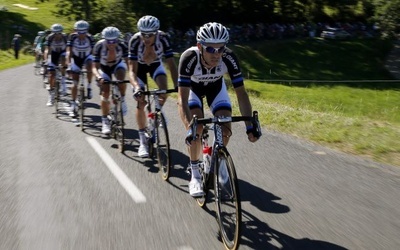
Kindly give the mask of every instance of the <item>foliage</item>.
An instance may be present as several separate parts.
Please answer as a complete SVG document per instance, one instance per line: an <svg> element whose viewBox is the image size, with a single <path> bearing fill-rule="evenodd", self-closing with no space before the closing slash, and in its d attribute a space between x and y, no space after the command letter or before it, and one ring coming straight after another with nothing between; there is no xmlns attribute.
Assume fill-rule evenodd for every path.
<svg viewBox="0 0 400 250"><path fill-rule="evenodd" d="M380 27L383 31L383 36L392 38L396 36L396 33L400 33L400 0L393 0L389 1L385 0L374 0L375 8L376 6L376 11L374 16L375 20L379 23Z"/></svg>

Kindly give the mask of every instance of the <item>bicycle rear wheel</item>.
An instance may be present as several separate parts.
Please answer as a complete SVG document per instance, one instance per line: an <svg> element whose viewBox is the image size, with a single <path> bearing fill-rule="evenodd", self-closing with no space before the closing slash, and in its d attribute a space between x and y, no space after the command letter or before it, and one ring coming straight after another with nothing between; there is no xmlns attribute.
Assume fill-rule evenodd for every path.
<svg viewBox="0 0 400 250"><path fill-rule="evenodd" d="M168 180L170 173L171 166L170 147L169 136L167 127L166 120L162 112L157 112L155 119L155 129L156 147L156 151L159 169L163 180Z"/></svg>
<svg viewBox="0 0 400 250"><path fill-rule="evenodd" d="M239 187L234 165L231 157L226 148L224 148L219 150L218 155L218 159L216 163L216 168L214 181L215 193L215 198L217 210L217 215L221 236L223 243L227 249L238 249L240 239L241 219L242 220Z"/></svg>
<svg viewBox="0 0 400 250"><path fill-rule="evenodd" d="M84 129L84 111L85 93L84 87L85 86L81 85L79 87L79 95L78 99L79 103L79 110L80 126L82 132Z"/></svg>

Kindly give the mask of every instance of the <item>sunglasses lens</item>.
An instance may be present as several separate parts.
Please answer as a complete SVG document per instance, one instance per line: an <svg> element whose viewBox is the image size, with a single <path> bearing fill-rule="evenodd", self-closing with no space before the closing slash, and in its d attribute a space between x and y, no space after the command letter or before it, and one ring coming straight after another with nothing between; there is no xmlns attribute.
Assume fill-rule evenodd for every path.
<svg viewBox="0 0 400 250"><path fill-rule="evenodd" d="M146 38L150 38L156 35L154 34L156 33L141 33L142 37Z"/></svg>
<svg viewBox="0 0 400 250"><path fill-rule="evenodd" d="M214 54L212 53L222 53L225 49L225 45L219 48L215 48L208 46L202 46L205 48L206 52Z"/></svg>

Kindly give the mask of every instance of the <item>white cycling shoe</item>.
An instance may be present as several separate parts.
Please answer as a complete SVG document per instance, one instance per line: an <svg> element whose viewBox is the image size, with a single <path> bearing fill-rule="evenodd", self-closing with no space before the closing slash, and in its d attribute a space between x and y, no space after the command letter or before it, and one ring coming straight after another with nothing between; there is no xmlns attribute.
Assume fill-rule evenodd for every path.
<svg viewBox="0 0 400 250"><path fill-rule="evenodd" d="M110 124L107 118L103 118L102 121L102 134L107 135L109 135L111 133L111 129Z"/></svg>
<svg viewBox="0 0 400 250"><path fill-rule="evenodd" d="M141 144L139 147L138 152L138 156L142 158L145 158L149 156L149 153L148 146L144 144Z"/></svg>
<svg viewBox="0 0 400 250"><path fill-rule="evenodd" d="M204 194L202 182L200 178L192 178L190 182L189 183L189 192L191 196L195 198L199 197L204 196Z"/></svg>

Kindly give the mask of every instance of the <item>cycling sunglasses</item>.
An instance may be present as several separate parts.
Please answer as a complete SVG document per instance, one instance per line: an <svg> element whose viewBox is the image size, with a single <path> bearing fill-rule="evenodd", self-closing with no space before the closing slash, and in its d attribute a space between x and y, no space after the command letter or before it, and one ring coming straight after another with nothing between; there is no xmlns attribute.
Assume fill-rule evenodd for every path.
<svg viewBox="0 0 400 250"><path fill-rule="evenodd" d="M156 35L156 33L154 32L149 33L141 32L141 36L144 38L150 38Z"/></svg>
<svg viewBox="0 0 400 250"><path fill-rule="evenodd" d="M202 44L202 46L208 54L209 53L213 54L216 53L224 53L222 52L226 49L226 45L224 45L218 48L210 47L212 46L207 46Z"/></svg>
<svg viewBox="0 0 400 250"><path fill-rule="evenodd" d="M86 31L79 31L76 33L81 34L86 34L88 32Z"/></svg>

